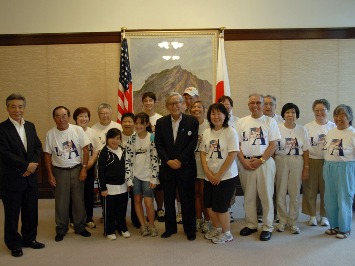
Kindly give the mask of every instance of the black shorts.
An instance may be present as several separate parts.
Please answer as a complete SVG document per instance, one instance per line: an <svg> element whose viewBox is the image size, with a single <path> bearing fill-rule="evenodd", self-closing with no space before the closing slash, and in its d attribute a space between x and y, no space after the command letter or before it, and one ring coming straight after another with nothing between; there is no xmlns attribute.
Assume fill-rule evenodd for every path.
<svg viewBox="0 0 355 266"><path fill-rule="evenodd" d="M232 178L220 182L218 185L212 185L211 182L204 180L204 208L212 208L213 211L219 213L223 213L227 212L230 204L230 201L235 191L237 182L237 178Z"/></svg>

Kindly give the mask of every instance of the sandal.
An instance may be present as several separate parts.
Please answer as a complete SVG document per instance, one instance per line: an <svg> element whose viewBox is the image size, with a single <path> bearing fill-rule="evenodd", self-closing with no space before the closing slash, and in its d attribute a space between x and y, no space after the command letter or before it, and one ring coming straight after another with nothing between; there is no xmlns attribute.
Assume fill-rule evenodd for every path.
<svg viewBox="0 0 355 266"><path fill-rule="evenodd" d="M325 234L330 235L335 235L339 234L339 228L337 227L335 228L331 228L326 230L325 233Z"/></svg>
<svg viewBox="0 0 355 266"><path fill-rule="evenodd" d="M348 237L350 235L350 231L348 232L338 232L338 234L336 234L336 238L340 239L344 239Z"/></svg>

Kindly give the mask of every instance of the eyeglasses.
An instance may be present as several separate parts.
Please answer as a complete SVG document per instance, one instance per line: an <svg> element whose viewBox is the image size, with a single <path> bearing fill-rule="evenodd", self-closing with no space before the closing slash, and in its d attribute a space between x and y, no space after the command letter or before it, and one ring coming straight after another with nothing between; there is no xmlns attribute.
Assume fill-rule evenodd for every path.
<svg viewBox="0 0 355 266"><path fill-rule="evenodd" d="M250 102L247 104L252 105L260 105L263 103L261 102Z"/></svg>
<svg viewBox="0 0 355 266"><path fill-rule="evenodd" d="M178 105L182 102L178 101L176 102L172 102L168 103L168 106L171 107L175 105Z"/></svg>
<svg viewBox="0 0 355 266"><path fill-rule="evenodd" d="M273 102L269 102L271 103L264 103L264 106L270 106L271 107L275 105Z"/></svg>
<svg viewBox="0 0 355 266"><path fill-rule="evenodd" d="M316 113L323 113L327 111L327 109L314 109L313 111Z"/></svg>

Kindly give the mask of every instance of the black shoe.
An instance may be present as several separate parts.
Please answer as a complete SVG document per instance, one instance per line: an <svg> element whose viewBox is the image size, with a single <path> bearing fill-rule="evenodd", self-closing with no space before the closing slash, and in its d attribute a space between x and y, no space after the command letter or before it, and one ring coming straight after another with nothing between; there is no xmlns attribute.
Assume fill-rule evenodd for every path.
<svg viewBox="0 0 355 266"><path fill-rule="evenodd" d="M253 229L246 227L245 227L240 231L240 235L243 236L247 236L253 233L257 232L257 229Z"/></svg>
<svg viewBox="0 0 355 266"><path fill-rule="evenodd" d="M21 257L23 254L22 249L20 248L18 249L11 250L11 255L14 257Z"/></svg>
<svg viewBox="0 0 355 266"><path fill-rule="evenodd" d="M23 247L29 247L33 249L43 249L45 246L45 244L38 242L36 240L28 243L24 243Z"/></svg>
<svg viewBox="0 0 355 266"><path fill-rule="evenodd" d="M166 232L168 231L164 232L161 236L161 238L167 238L171 237L171 235L176 233L177 232L170 233L172 232Z"/></svg>
<svg viewBox="0 0 355 266"><path fill-rule="evenodd" d="M187 239L190 241L192 241L196 239L196 234L194 233L190 234L187 234Z"/></svg>
<svg viewBox="0 0 355 266"><path fill-rule="evenodd" d="M79 232L75 232L75 234L78 234L84 237L90 237L91 235L90 231L89 233L85 228L83 231Z"/></svg>
<svg viewBox="0 0 355 266"><path fill-rule="evenodd" d="M263 241L269 241L271 239L272 233L268 231L262 231L260 235L260 240Z"/></svg>
<svg viewBox="0 0 355 266"><path fill-rule="evenodd" d="M55 241L57 242L62 241L65 235L66 234L58 233L57 233L55 237Z"/></svg>

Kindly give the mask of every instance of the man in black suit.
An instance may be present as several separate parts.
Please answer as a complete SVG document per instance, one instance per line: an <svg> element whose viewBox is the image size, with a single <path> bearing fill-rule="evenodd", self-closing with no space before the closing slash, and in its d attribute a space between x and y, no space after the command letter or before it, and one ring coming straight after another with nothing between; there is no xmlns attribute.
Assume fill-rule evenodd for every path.
<svg viewBox="0 0 355 266"><path fill-rule="evenodd" d="M40 249L45 247L45 245L36 241L38 221L38 197L37 176L36 172L42 149L41 143L37 135L34 124L23 119L23 116L26 104L26 100L21 94L12 94L6 98L7 111L10 117L0 124L0 156L2 163L3 177L2 198L4 206L5 218L4 234L5 242L14 257L18 257L23 256L22 247L30 247L34 249ZM22 225L21 230L21 235L18 231L19 216L20 212Z"/></svg>
<svg viewBox="0 0 355 266"><path fill-rule="evenodd" d="M159 179L164 190L165 218L165 231L161 236L163 239L169 237L177 232L177 227L175 215L175 209L176 187L180 196L182 211L184 231L190 241L196 239L196 224L195 205L195 193L196 163L195 161L194 152L197 144L199 123L196 118L182 113L182 96L176 92L172 92L167 98L166 103L166 107L170 114L157 120L155 131L155 141L158 154L161 160Z"/></svg>

